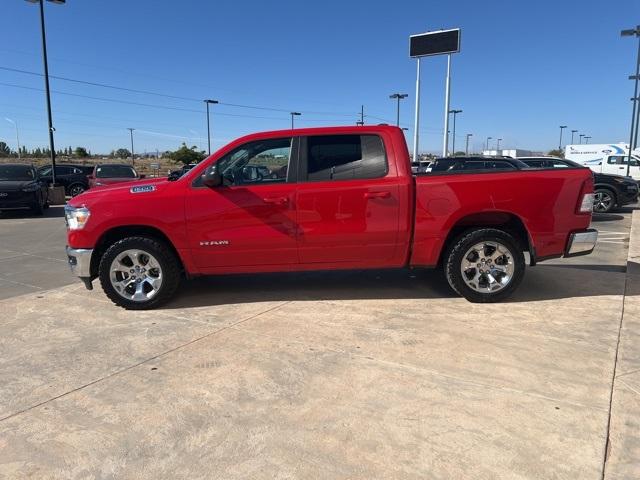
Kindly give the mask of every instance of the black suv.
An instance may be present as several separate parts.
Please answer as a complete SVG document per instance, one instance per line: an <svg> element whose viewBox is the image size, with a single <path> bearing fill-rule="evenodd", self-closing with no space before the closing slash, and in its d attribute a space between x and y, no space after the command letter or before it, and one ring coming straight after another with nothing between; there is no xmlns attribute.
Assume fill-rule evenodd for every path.
<svg viewBox="0 0 640 480"><path fill-rule="evenodd" d="M509 157L449 157L445 158L438 158L427 167L425 173L432 174L443 173L466 172L472 171L479 172L488 172L498 170L502 171L509 170L520 170L529 168L526 164L516 159Z"/></svg>
<svg viewBox="0 0 640 480"><path fill-rule="evenodd" d="M33 166L22 164L0 164L0 211L9 210L30 209L37 215L42 215L44 210L48 205L48 189L45 182L40 179L36 170Z"/></svg>
<svg viewBox="0 0 640 480"><path fill-rule="evenodd" d="M594 173L594 187L595 195L593 211L596 213L606 213L617 207L629 204L634 203L638 200L639 190L638 182L630 178L617 175L598 173ZM584 166L569 160L553 157L521 157L520 160L532 168L567 168L584 167Z"/></svg>
<svg viewBox="0 0 640 480"><path fill-rule="evenodd" d="M89 185L87 176L93 172L94 166L92 165L88 166L67 164L57 164L55 172L56 180L56 184L64 186L66 195L74 197L88 189ZM38 168L39 177L49 185L52 183L52 171L51 164Z"/></svg>

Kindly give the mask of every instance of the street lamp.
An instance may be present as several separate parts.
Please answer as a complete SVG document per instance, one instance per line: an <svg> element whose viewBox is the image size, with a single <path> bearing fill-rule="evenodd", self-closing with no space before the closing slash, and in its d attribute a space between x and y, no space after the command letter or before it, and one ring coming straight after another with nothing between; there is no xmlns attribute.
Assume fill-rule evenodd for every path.
<svg viewBox="0 0 640 480"><path fill-rule="evenodd" d="M586 135L584 134L580 134L579 137L579 144L582 144L582 138Z"/></svg>
<svg viewBox="0 0 640 480"><path fill-rule="evenodd" d="M405 94L395 93L389 96L390 99L396 99L397 101L397 121L396 125L399 126L400 106L400 100L401 100L408 97L408 94Z"/></svg>
<svg viewBox="0 0 640 480"><path fill-rule="evenodd" d="M462 110L459 110L453 109L448 111L448 113L452 113L454 117L453 118L453 130L452 151L454 157L455 155L455 150L456 120L456 116L458 113L462 113Z"/></svg>
<svg viewBox="0 0 640 480"><path fill-rule="evenodd" d="M17 122L13 120L6 117L5 116L5 120L14 125L16 131L17 149L18 155L18 159L22 158L21 157L21 149L19 139L19 135Z"/></svg>
<svg viewBox="0 0 640 480"><path fill-rule="evenodd" d="M558 150L562 150L562 141L563 129L567 128L567 126L566 125L562 125L558 128L560 128L560 137Z"/></svg>
<svg viewBox="0 0 640 480"><path fill-rule="evenodd" d="M467 134L466 135L466 142L465 153L468 157L469 151L469 138L474 135L470 133L469 133Z"/></svg>
<svg viewBox="0 0 640 480"><path fill-rule="evenodd" d="M638 81L640 77L640 24L634 29L621 30L621 37L630 36L634 36L638 37L638 51L637 55L635 80L634 93L633 99L638 98ZM631 175L630 174L631 158L633 147L635 123L637 122L636 115L636 110L638 107L636 99L633 102L631 128L628 157L627 168L627 176Z"/></svg>
<svg viewBox="0 0 640 480"><path fill-rule="evenodd" d="M217 100L205 99L204 102L206 105L207 124L208 146L208 155L211 155L211 143L210 124L209 105L212 104L216 104L220 103Z"/></svg>
<svg viewBox="0 0 640 480"><path fill-rule="evenodd" d="M293 131L294 127L294 116L299 116L302 114L299 112L290 112L291 118L291 128Z"/></svg>
<svg viewBox="0 0 640 480"><path fill-rule="evenodd" d="M578 130L571 130L571 144L573 144L574 140L574 134L578 132Z"/></svg>
<svg viewBox="0 0 640 480"><path fill-rule="evenodd" d="M487 137L486 144L486 149L488 152L489 148L489 141L494 137Z"/></svg>
<svg viewBox="0 0 640 480"><path fill-rule="evenodd" d="M584 137L586 141L585 143L587 144L589 143L589 139L593 138L590 136L586 136Z"/></svg>
<svg viewBox="0 0 640 480"><path fill-rule="evenodd" d="M131 143L131 148L132 162L132 166L134 166L134 147L133 134L134 128L126 128L130 131Z"/></svg>
<svg viewBox="0 0 640 480"><path fill-rule="evenodd" d="M49 139L50 153L52 168L52 186L56 186L55 157L54 135L53 133L55 130L52 124L52 119L50 93L49 82L48 66L46 42L45 19L44 12L44 0L25 0L30 3L39 3L42 43L45 87L47 112L48 119ZM66 0L46 0L52 3L59 4L64 4Z"/></svg>
<svg viewBox="0 0 640 480"><path fill-rule="evenodd" d="M503 139L502 138L498 138L497 141L496 151L497 153L498 154L500 143Z"/></svg>

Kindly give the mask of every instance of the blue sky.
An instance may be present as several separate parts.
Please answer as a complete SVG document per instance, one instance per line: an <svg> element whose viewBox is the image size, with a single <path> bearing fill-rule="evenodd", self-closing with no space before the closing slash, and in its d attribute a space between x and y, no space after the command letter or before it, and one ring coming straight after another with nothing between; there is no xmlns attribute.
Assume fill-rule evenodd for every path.
<svg viewBox="0 0 640 480"><path fill-rule="evenodd" d="M387 97L394 92L409 93L401 108L401 122L412 136L415 86L415 60L408 58L408 35L425 31L453 27L462 28L462 50L453 57L451 108L462 109L457 122L457 146L463 146L465 133L473 133L473 147L477 151L486 137L503 138L502 146L546 150L557 146L559 124L592 136L591 143L627 141L633 83L626 77L634 72L637 40L619 37L620 30L640 23L640 4L637 0L583 1L397 1L246 1L68 0L66 5L45 4L51 75L194 99L193 101L123 91L56 80L51 80L56 147L84 146L98 153L129 145L128 127L135 127L136 151L177 148L183 140L206 149L206 121L203 104L196 99L213 98L225 103L268 107L282 111L215 105L211 112L214 149L244 133L290 126L289 110L301 111L295 126L354 124L364 103L366 123L395 122L395 103ZM0 69L0 138L15 148L15 129L4 117L17 121L22 143L30 147L48 145L42 77ZM0 67L42 73L38 6L21 0L2 0L3 25L0 31ZM423 59L421 151L440 150L444 103L445 57ZM173 109L126 104L66 95L58 92L169 107Z"/></svg>

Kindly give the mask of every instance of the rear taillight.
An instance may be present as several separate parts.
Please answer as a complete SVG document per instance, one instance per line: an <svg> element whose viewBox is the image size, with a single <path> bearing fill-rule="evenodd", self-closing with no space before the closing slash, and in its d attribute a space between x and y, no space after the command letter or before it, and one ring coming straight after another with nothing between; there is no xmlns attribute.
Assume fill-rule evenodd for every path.
<svg viewBox="0 0 640 480"><path fill-rule="evenodd" d="M593 206L594 202L594 182L593 177L591 174L583 183L581 189L579 198L579 202L577 206L577 213L584 214L588 213L592 213Z"/></svg>

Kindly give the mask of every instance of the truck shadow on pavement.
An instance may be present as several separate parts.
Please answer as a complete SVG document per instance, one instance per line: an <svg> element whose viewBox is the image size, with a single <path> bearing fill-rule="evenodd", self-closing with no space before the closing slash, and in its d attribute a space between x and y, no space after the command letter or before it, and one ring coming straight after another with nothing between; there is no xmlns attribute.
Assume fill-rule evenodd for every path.
<svg viewBox="0 0 640 480"><path fill-rule="evenodd" d="M449 287L441 270L398 270L369 270L235 275L203 277L184 282L176 298L163 308L170 309L272 301L316 301L327 300L460 299ZM614 267L599 265L539 265L527 269L524 280L512 297L507 302L529 302L580 297L591 297L607 295L623 295L625 282L624 267Z"/></svg>
<svg viewBox="0 0 640 480"><path fill-rule="evenodd" d="M44 214L40 216L35 214L29 210L9 210L0 212L0 220L7 219L28 219L51 218L60 218L64 217L64 205L55 205L48 208L44 210Z"/></svg>

